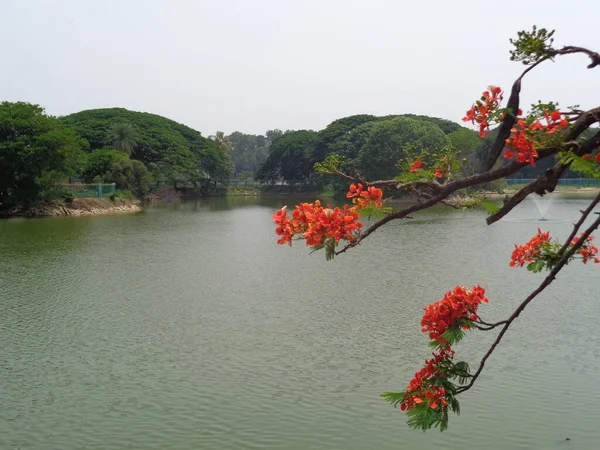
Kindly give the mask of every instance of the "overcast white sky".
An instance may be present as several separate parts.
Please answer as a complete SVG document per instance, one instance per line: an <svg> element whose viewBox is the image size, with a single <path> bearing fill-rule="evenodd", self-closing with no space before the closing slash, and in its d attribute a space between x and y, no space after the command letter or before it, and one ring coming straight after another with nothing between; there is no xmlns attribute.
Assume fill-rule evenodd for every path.
<svg viewBox="0 0 600 450"><path fill-rule="evenodd" d="M86 109L118 106L163 115L208 134L215 131L261 133L268 129L320 129L337 118L359 113L382 114L410 113L425 114L459 121L472 102L489 83L507 89L523 67L508 60L509 38L533 24L556 29L556 45L583 45L600 52L600 0L494 2L487 0L431 0L427 1L371 0L0 0L0 38L3 63L0 69L0 101L27 101L43 105L49 114L62 115ZM558 100L564 105L597 106L600 102L600 68L587 70L585 56L571 56L549 64L526 79L524 86L524 105L540 100Z"/></svg>

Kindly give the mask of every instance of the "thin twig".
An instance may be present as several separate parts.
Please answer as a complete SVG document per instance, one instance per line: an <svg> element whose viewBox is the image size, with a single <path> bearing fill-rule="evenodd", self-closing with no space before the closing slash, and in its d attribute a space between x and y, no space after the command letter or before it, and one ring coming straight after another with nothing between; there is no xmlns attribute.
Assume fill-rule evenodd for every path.
<svg viewBox="0 0 600 450"><path fill-rule="evenodd" d="M579 220L574 226L572 231L570 235L563 245L557 253L557 257L562 257L564 253L568 248L569 245L575 237L581 227L589 215L595 207L600 201L600 190L598 194L595 198L586 209L587 210L581 211L581 216Z"/></svg>
<svg viewBox="0 0 600 450"><path fill-rule="evenodd" d="M457 389L457 393L461 393L466 391L472 387L484 368L486 362L502 339L508 329L512 323L533 299L538 295L555 280L556 276L569 261L579 248L584 244L587 239L600 225L600 215L586 230L580 240L573 245L569 249L561 258L556 265L535 291L530 294L517 308L506 321L506 322L491 346L483 357L477 370L473 375L470 383ZM582 215L585 221L592 209L584 211ZM566 241L565 243L567 246L570 241Z"/></svg>

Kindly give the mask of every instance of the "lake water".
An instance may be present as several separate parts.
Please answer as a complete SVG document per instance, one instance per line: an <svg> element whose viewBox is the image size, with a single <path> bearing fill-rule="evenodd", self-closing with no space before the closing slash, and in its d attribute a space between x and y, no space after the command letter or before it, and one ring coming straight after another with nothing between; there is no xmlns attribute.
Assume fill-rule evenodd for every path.
<svg viewBox="0 0 600 450"><path fill-rule="evenodd" d="M462 415L452 416L448 432L408 430L404 414L379 398L380 392L402 390L428 355L425 337L420 332L421 309L458 284L482 284L491 300L480 311L489 322L505 318L544 277L508 267L512 244L526 242L539 226L564 239L585 200L555 198L548 212L549 222L538 222L535 204L527 202L504 221L486 227L483 212L436 209L387 225L349 253L326 263L323 253L310 255L304 245L278 246L271 219L274 210L290 198L260 199L237 197L157 207L132 215L0 221L0 449L341 449L598 449L600 437L597 412L600 399L599 267L575 262L516 321L473 389L461 396ZM492 339L492 333L471 332L459 347L459 355L475 366Z"/></svg>

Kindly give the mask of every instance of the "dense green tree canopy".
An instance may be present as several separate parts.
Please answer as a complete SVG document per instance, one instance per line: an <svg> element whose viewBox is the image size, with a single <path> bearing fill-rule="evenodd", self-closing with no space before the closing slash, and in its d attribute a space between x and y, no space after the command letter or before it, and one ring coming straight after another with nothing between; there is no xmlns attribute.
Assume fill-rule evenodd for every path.
<svg viewBox="0 0 600 450"><path fill-rule="evenodd" d="M299 131L287 132L274 139L269 149L269 155L257 173L256 178L264 182L271 182L280 179L290 182L303 182L308 181L313 173L313 168L315 161L312 157L315 145L317 141L317 133L309 130L301 130Z"/></svg>
<svg viewBox="0 0 600 450"><path fill-rule="evenodd" d="M109 130L108 138L112 141L112 144L115 149L126 153L130 156L137 145L137 138L136 140L137 133L132 125L124 123L126 124L114 124Z"/></svg>
<svg viewBox="0 0 600 450"><path fill-rule="evenodd" d="M476 133L448 120L418 115L400 115L376 116L363 114L346 117L336 120L308 140L305 135L295 135L284 140L280 138L275 140L268 157L257 174L257 178L264 181L277 179L292 180L322 179L318 176L314 177L311 169L307 169L331 154L337 154L346 158L347 166L358 170L362 175L376 178L393 176L397 170L396 166L405 156L405 147L410 146L413 151L434 151L444 147L454 145L450 135L456 132L456 143L458 147L468 144L464 152L477 152L479 147L473 148L471 138L477 139L477 145L482 145ZM335 185L339 180L330 179L329 182Z"/></svg>
<svg viewBox="0 0 600 450"><path fill-rule="evenodd" d="M398 174L397 164L408 156L405 150L409 147L418 153L425 151L436 151L451 145L451 141L438 126L422 120L413 119L406 117L398 117L392 119L368 123L360 127L368 127L368 136L359 151L356 160L356 167L361 174L370 179L392 179Z"/></svg>
<svg viewBox="0 0 600 450"><path fill-rule="evenodd" d="M91 151L115 144L115 127L127 124L136 132L129 138L135 142L131 145L131 158L141 161L160 177L171 179L196 179L206 176L213 178L228 178L233 169L231 158L219 148L215 142L205 138L197 131L169 119L154 114L130 111L122 108L108 108L82 111L62 118L63 122L89 141Z"/></svg>
<svg viewBox="0 0 600 450"><path fill-rule="evenodd" d="M235 166L235 171L236 175L245 172L254 175L260 166L266 160L268 153L268 141L266 136L262 135L254 135L241 133L237 131L228 136L230 142L233 148L233 159Z"/></svg>
<svg viewBox="0 0 600 450"><path fill-rule="evenodd" d="M82 175L83 180L87 182L115 183L120 189L131 190L138 196L142 196L151 188L152 182L152 177L146 167L141 161L135 160L131 160L127 154L121 151L109 148L95 150L89 155L87 163Z"/></svg>
<svg viewBox="0 0 600 450"><path fill-rule="evenodd" d="M84 163L85 155L81 150L84 142L62 122L55 118L47 115L40 106L22 102L2 102L0 106L0 209L6 209L17 205L26 206L39 199L46 190L76 174Z"/></svg>

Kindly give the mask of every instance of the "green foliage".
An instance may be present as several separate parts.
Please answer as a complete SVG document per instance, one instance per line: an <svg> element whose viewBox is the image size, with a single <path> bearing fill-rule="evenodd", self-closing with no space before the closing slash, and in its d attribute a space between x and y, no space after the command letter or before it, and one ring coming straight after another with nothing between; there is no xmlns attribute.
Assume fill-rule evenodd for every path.
<svg viewBox="0 0 600 450"><path fill-rule="evenodd" d="M448 427L448 422L449 418L448 414L449 410L459 415L460 413L460 405L456 397L456 386L450 381L442 379L437 379L433 383L446 389L448 405L433 409L427 405L427 401L415 406L406 412L408 419L407 423L410 428L426 431L432 428L439 427L441 431L445 431ZM387 392L380 395L387 401L396 407L404 400L406 392ZM463 374L468 372L468 364L461 362L456 364L453 368L459 367L456 372L448 373L451 379L457 378Z"/></svg>
<svg viewBox="0 0 600 450"><path fill-rule="evenodd" d="M397 164L407 160L407 151L416 151L420 152L440 150L451 145L451 141L442 131L439 127L421 120L417 120L404 117L376 122L372 125L368 124L370 128L370 132L355 161L356 168L364 177L371 180L384 179L393 179L397 174Z"/></svg>
<svg viewBox="0 0 600 450"><path fill-rule="evenodd" d="M85 154L81 151L85 144L76 134L57 119L47 115L40 106L22 102L1 102L0 107L0 209L6 209L16 206L27 206L38 200L57 183L66 181L70 176L74 176L85 161Z"/></svg>
<svg viewBox="0 0 600 450"><path fill-rule="evenodd" d="M253 178L255 174L266 159L268 155L268 146L270 143L266 136L260 135L253 135L241 133L237 131L228 136L228 138L233 148L232 157L235 168L235 173L238 178ZM245 174L243 177L241 174Z"/></svg>
<svg viewBox="0 0 600 450"><path fill-rule="evenodd" d="M331 154L325 158L322 162L317 162L314 166L314 170L316 173L331 174L335 175L340 173L341 167L346 161L347 159L346 157L335 154Z"/></svg>
<svg viewBox="0 0 600 450"><path fill-rule="evenodd" d="M315 146L317 138L317 133L309 130L302 130L285 133L276 138L271 144L269 148L269 155L256 174L256 179L265 182L273 182L282 179L289 183L294 182L309 182L313 173L313 167L315 162L312 158L313 150Z"/></svg>
<svg viewBox="0 0 600 450"><path fill-rule="evenodd" d="M294 141L295 137L285 142L287 148L283 149L279 140L274 149L269 149L269 155L257 172L256 179L269 183L273 183L278 180L310 182L318 188L328 186L340 195L345 191L348 183L340 178L327 176L341 172L355 173L373 178L387 177L391 178L398 173L394 167L403 154L403 146L411 145L422 150L427 149L431 150L451 144L451 140L445 136L463 130L473 136L473 132L453 122L443 119L409 114L384 116L358 115L338 119L317 133L315 142L307 144L305 138L301 150ZM335 162L326 159L334 155L338 158ZM241 167L236 161L236 170ZM412 126L402 126L410 123Z"/></svg>
<svg viewBox="0 0 600 450"><path fill-rule="evenodd" d="M396 407L401 403L405 396L405 392L386 392L379 395L382 397L387 401L393 405L395 407Z"/></svg>
<svg viewBox="0 0 600 450"><path fill-rule="evenodd" d="M111 200L120 201L131 201L136 199L136 197L135 193L129 190L124 190L118 189L115 193L111 198Z"/></svg>
<svg viewBox="0 0 600 450"><path fill-rule="evenodd" d="M174 182L179 181L195 183L204 178L227 179L233 171L233 163L230 156L221 150L214 141L205 138L197 131L169 119L153 114L131 111L121 108L111 108L82 111L62 118L62 121L89 142L91 150L102 149L113 144L124 149L126 144L115 140L115 127L126 124L135 131L135 136L128 135L127 146L132 148L131 158L143 162L153 173L157 179ZM133 138L135 146L131 147Z"/></svg>
<svg viewBox="0 0 600 450"><path fill-rule="evenodd" d="M325 249L325 257L326 261L330 261L330 260L334 259L335 255L336 248L338 243L332 238L326 240L320 245L316 245L312 247L310 254Z"/></svg>
<svg viewBox="0 0 600 450"><path fill-rule="evenodd" d="M521 61L524 65L529 65L534 63L553 54L553 50L552 46L553 40L554 30L549 31L544 28L539 29L534 25L531 32L521 31L517 32L517 39L510 39L510 43L515 47L510 52L510 61Z"/></svg>
<svg viewBox="0 0 600 450"><path fill-rule="evenodd" d="M538 273L544 270L550 270L557 264L560 259L557 254L561 247L561 244L554 242L547 242L549 243L544 243L539 246L540 253L535 260L534 260L526 266L527 270L533 273Z"/></svg>
<svg viewBox="0 0 600 450"><path fill-rule="evenodd" d="M486 211L490 214L491 214L495 213L501 209L502 208L498 205L494 203L485 201L481 201L479 205Z"/></svg>
<svg viewBox="0 0 600 450"><path fill-rule="evenodd" d="M137 133L134 127L126 123L122 123L120 124L115 124L111 126L108 132L108 138L116 150L122 151L128 155L131 155L137 144L137 140L136 139Z"/></svg>
<svg viewBox="0 0 600 450"><path fill-rule="evenodd" d="M330 154L338 151L345 145L335 145L339 140L343 138L356 128L366 123L379 120L375 115L358 115L350 116L336 120L328 125L325 129L319 131L312 157L316 161L320 161ZM343 153L345 156L348 152Z"/></svg>
<svg viewBox="0 0 600 450"><path fill-rule="evenodd" d="M447 180L455 178L455 174L460 174L462 168L462 164L458 159L457 151L451 146L443 148L438 151L431 152L427 150L423 150L408 144L405 148L405 158L396 165L401 174L394 178L403 183L412 183L424 180L445 179ZM412 165L418 160L422 162L421 167L413 169ZM441 176L435 176L438 169Z"/></svg>
<svg viewBox="0 0 600 450"><path fill-rule="evenodd" d="M571 152L563 152L559 154L559 156L561 162L566 164L570 164L571 171L579 173L589 177L600 179L600 165L592 159L593 160L587 160L583 157L578 156Z"/></svg>
<svg viewBox="0 0 600 450"><path fill-rule="evenodd" d="M460 322L460 326L459 324L449 328L446 332L441 335L444 340L443 344L439 342L434 342L431 344L435 344L436 347L441 347L452 346L458 343L465 337L465 333L462 328L462 326L466 326L467 328L471 328L472 324L471 322Z"/></svg>
<svg viewBox="0 0 600 450"><path fill-rule="evenodd" d="M423 115L405 114L398 116L389 116L390 118L399 117L405 117L410 119L414 119L420 121L436 126L441 129L444 134L449 135L457 132L457 131L466 129L466 128L450 120L433 117Z"/></svg>
<svg viewBox="0 0 600 450"><path fill-rule="evenodd" d="M383 217L391 213L394 210L390 207L379 207L371 205L361 209L358 211L360 215L365 217L378 219Z"/></svg>
<svg viewBox="0 0 600 450"><path fill-rule="evenodd" d="M137 196L141 196L148 192L152 186L153 178L143 163L136 160L131 160L127 154L117 150L111 149L100 149L94 151L89 155L87 164L83 174L83 179L87 182L93 182L114 183L121 189L133 191Z"/></svg>
<svg viewBox="0 0 600 450"><path fill-rule="evenodd" d="M466 157L464 156L475 154L480 147L481 147L482 141L477 132L466 128L461 128L456 131L448 135L453 146L461 157Z"/></svg>
<svg viewBox="0 0 600 450"><path fill-rule="evenodd" d="M218 131L213 135L209 136L209 139L213 140L219 149L223 151L224 153L229 154L233 153L233 146L228 136L226 136L223 131Z"/></svg>

